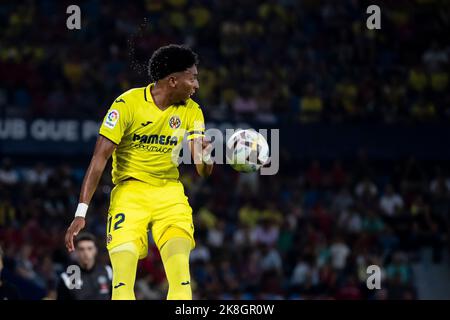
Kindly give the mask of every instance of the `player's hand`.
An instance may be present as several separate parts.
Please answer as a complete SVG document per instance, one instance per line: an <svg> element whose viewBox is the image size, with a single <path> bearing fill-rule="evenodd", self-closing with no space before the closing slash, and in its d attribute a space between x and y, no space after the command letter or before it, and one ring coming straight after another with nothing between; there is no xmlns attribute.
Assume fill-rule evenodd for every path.
<svg viewBox="0 0 450 320"><path fill-rule="evenodd" d="M213 149L213 146L211 142L205 138L203 139L202 140L202 158L204 163L208 164L212 164L211 153Z"/></svg>
<svg viewBox="0 0 450 320"><path fill-rule="evenodd" d="M201 138L202 145L202 149L204 150L208 147L212 147L212 145L210 141L206 137L202 139Z"/></svg>
<svg viewBox="0 0 450 320"><path fill-rule="evenodd" d="M75 217L71 224L67 230L65 236L65 244L68 251L71 252L75 250L73 240L76 235L85 227L85 218L81 217Z"/></svg>

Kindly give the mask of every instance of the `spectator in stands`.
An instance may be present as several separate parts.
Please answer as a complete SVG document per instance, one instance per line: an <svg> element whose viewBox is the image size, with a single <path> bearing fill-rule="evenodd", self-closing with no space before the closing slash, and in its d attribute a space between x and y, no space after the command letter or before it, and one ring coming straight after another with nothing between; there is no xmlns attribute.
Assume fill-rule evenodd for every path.
<svg viewBox="0 0 450 320"><path fill-rule="evenodd" d="M77 236L75 243L75 250L77 262L75 266L79 268L80 274L73 270L68 270L60 275L60 279L57 291L57 296L59 300L110 300L111 294L112 270L110 266L104 266L99 264L97 260L97 254L98 252L94 236L88 233L84 233ZM114 284L115 285L127 285L122 283Z"/></svg>
<svg viewBox="0 0 450 320"><path fill-rule="evenodd" d="M381 197L379 203L380 208L383 214L387 215L387 216L391 217L396 214L401 210L403 209L404 203L402 198L397 192L396 194L393 187L391 184L387 184L389 185L386 185L384 194Z"/></svg>
<svg viewBox="0 0 450 320"><path fill-rule="evenodd" d="M316 122L322 119L321 118L323 107L323 103L322 99L316 92L315 86L311 83L306 86L305 93L300 100L300 122L306 123L311 122Z"/></svg>

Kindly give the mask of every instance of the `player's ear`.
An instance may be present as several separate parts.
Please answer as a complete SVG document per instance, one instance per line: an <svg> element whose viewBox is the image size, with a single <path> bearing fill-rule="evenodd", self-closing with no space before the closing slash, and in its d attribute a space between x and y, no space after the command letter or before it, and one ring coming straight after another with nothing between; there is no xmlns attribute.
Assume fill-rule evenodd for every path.
<svg viewBox="0 0 450 320"><path fill-rule="evenodd" d="M174 76L170 76L168 79L169 86L173 88L176 87L177 81L176 77Z"/></svg>

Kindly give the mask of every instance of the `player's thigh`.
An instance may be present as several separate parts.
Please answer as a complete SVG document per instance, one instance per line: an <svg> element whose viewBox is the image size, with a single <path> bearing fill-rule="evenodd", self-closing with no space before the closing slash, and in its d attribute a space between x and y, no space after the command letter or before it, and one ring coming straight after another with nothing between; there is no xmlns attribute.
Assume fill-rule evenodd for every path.
<svg viewBox="0 0 450 320"><path fill-rule="evenodd" d="M150 216L147 203L143 194L143 190L133 184L129 184L125 183L117 186L112 190L110 206L108 213L107 224L107 246L108 250L127 242L134 242L139 244L140 257L146 253L147 243L147 233Z"/></svg>
<svg viewBox="0 0 450 320"><path fill-rule="evenodd" d="M158 204L153 207L152 222L152 232L153 238L158 247L160 248L164 242L168 240L171 236L178 236L183 235L191 240L192 248L195 248L194 233L194 228L192 216L192 210L185 195L183 186L179 183L170 185L159 190L160 196Z"/></svg>

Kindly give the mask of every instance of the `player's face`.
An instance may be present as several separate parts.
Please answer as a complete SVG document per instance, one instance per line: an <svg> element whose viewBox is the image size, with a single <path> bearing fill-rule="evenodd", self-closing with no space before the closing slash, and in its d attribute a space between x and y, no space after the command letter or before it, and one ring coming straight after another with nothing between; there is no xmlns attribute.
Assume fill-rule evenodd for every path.
<svg viewBox="0 0 450 320"><path fill-rule="evenodd" d="M97 249L94 242L92 241L80 241L77 245L77 246L76 250L80 265L89 265L93 263L96 257L97 251Z"/></svg>
<svg viewBox="0 0 450 320"><path fill-rule="evenodd" d="M188 99L195 94L195 93L199 88L198 75L198 71L195 65L182 72L180 72L177 80L176 93L176 99L184 103Z"/></svg>

